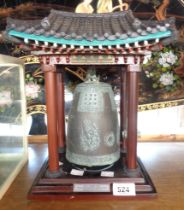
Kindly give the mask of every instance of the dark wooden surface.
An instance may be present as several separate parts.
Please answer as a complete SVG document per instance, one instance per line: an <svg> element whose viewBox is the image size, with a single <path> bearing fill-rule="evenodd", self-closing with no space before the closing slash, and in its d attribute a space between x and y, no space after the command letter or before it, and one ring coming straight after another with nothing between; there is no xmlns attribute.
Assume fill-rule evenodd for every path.
<svg viewBox="0 0 184 210"><path fill-rule="evenodd" d="M91 209L100 210L117 210L121 209L130 210L184 210L184 143L138 143L138 154L151 177L158 191L158 196L155 198L138 200L108 201L70 201L28 201L26 198L33 181L43 163L47 156L47 145L41 144L32 144L29 148L29 161L23 169L0 202L0 210L22 210L26 209L31 210L45 210L49 209L56 210L93 210Z"/></svg>

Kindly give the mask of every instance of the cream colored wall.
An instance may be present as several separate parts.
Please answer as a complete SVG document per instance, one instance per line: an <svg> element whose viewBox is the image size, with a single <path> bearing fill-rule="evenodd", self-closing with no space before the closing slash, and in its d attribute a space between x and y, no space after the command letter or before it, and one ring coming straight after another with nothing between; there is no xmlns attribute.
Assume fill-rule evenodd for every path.
<svg viewBox="0 0 184 210"><path fill-rule="evenodd" d="M144 140L144 141L148 140L163 141L184 141L184 105L180 106L178 106L166 108L162 109L152 110L141 112L138 113L138 132L139 140Z"/></svg>

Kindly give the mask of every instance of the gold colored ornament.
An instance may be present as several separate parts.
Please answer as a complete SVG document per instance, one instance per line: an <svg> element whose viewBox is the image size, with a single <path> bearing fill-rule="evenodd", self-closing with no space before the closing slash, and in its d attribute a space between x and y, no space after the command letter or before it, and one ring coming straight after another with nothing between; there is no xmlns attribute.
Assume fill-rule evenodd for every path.
<svg viewBox="0 0 184 210"><path fill-rule="evenodd" d="M162 21L160 20L165 20L166 18L166 12L168 7L170 3L170 0L163 0L162 4L157 8L159 9L156 9L156 15L155 13L157 20Z"/></svg>
<svg viewBox="0 0 184 210"><path fill-rule="evenodd" d="M118 10L123 11L128 10L129 9L129 5L127 3L123 3L123 1L121 0L117 0L119 1L119 5L112 8L114 9L112 11Z"/></svg>
<svg viewBox="0 0 184 210"><path fill-rule="evenodd" d="M129 6L127 3L123 3L123 1L121 0L117 1L119 2L119 5L118 5L114 7L113 8L113 4L112 0L99 0L97 6L97 13L107 13L114 12L116 10L125 11L123 10L128 10Z"/></svg>
<svg viewBox="0 0 184 210"><path fill-rule="evenodd" d="M79 4L78 4L75 10L76 13L93 13L94 11L94 9L91 4L93 0L84 0Z"/></svg>
<svg viewBox="0 0 184 210"><path fill-rule="evenodd" d="M97 6L97 13L107 13L112 12L113 8L113 5L112 0L99 0Z"/></svg>

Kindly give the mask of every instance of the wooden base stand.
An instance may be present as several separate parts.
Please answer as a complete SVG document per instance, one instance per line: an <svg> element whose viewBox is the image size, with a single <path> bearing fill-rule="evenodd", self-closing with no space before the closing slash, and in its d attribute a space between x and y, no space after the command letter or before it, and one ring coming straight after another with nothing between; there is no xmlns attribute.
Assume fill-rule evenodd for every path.
<svg viewBox="0 0 184 210"><path fill-rule="evenodd" d="M101 171L94 171L90 172L85 170L82 176L71 175L72 169L76 169L76 167L70 163L64 158L60 158L60 162L61 164L60 168L62 172L61 177L57 178L47 178L46 173L48 169L48 161L45 162L40 171L33 185L28 194L28 199L35 200L96 200L113 199L117 200L128 199L141 198L152 197L156 195L156 190L149 176L140 160L141 159L137 159L137 169L136 173L132 176L126 169L123 165L121 160L114 164L111 168L106 170L114 173L114 177L103 177ZM112 187L113 183L135 183L136 189L136 196L114 196L112 191Z"/></svg>

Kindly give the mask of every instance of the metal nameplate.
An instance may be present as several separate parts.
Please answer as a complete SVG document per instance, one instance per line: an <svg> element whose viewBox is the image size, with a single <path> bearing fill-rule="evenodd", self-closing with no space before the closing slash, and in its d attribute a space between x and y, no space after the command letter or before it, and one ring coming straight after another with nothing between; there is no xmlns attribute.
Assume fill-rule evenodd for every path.
<svg viewBox="0 0 184 210"><path fill-rule="evenodd" d="M73 192L110 192L111 190L110 188L110 184L74 184L73 187Z"/></svg>
<svg viewBox="0 0 184 210"><path fill-rule="evenodd" d="M110 55L108 56L102 56L104 55L98 56L93 55L89 56L86 56L88 55L82 56L83 55L79 56L72 56L70 57L72 65L73 64L113 64L114 62L114 57Z"/></svg>

